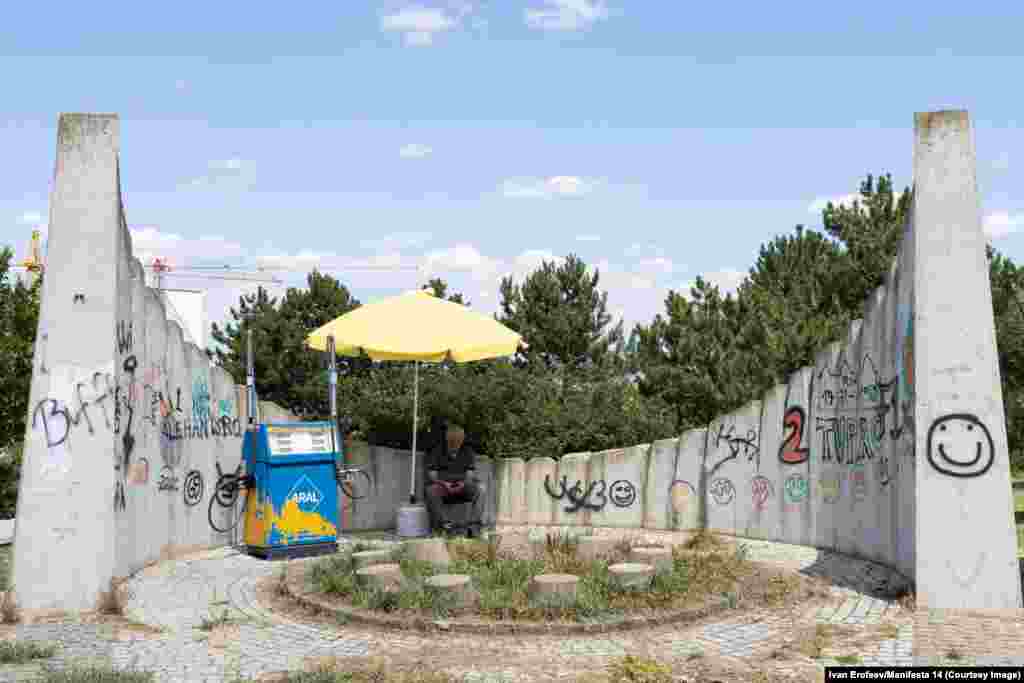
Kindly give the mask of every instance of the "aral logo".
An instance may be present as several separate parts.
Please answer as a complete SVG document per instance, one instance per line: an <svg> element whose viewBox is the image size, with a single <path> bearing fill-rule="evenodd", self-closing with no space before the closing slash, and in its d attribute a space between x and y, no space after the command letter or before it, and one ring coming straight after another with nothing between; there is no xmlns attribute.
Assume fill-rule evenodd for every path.
<svg viewBox="0 0 1024 683"><path fill-rule="evenodd" d="M315 512L324 498L321 492L306 475L302 475L297 481L287 496L286 500L294 500L302 511L307 512Z"/></svg>

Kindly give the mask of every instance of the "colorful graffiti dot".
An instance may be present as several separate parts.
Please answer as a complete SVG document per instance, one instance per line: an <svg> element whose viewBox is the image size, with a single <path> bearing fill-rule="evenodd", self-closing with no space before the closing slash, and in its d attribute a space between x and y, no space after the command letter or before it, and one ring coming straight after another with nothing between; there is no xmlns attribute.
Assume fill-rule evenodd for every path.
<svg viewBox="0 0 1024 683"><path fill-rule="evenodd" d="M687 481L683 480L675 480L670 487L670 496L673 510L679 515L683 515L687 514L692 501L696 499L694 487Z"/></svg>
<svg viewBox="0 0 1024 683"><path fill-rule="evenodd" d="M809 491L809 485L807 479L801 474L794 474L787 477L784 486L785 498L788 503L799 503L807 498Z"/></svg>

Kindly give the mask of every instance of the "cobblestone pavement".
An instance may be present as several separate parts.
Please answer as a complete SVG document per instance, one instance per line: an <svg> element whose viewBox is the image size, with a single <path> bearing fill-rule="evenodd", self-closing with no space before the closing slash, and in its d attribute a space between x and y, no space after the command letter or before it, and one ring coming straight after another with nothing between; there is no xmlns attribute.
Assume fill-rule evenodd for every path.
<svg viewBox="0 0 1024 683"><path fill-rule="evenodd" d="M362 627L298 621L267 610L257 597L256 583L281 571L283 565L254 559L228 547L147 568L131 579L127 616L132 620L164 629L160 634L120 640L109 626L74 623L17 625L15 638L59 643L60 651L48 664L59 668L76 661L101 662L156 672L159 682L229 681L262 673L300 669L307 658L406 654L440 662L465 681L565 680L630 652L668 660L709 655L755 666L772 658L774 668L808 681L813 670L840 661L872 665L953 664L1024 664L1024 619L997 621L944 616L937 612L911 614L882 598L902 579L877 564L809 548L762 541L742 541L750 559L828 579L834 599L828 606L799 611L766 609L755 613L734 612L714 623L572 638L528 637L505 638L389 632ZM815 627L843 629L821 652L816 664L805 659L788 665L778 652L794 648L793 635L800 630L815 632ZM36 666L14 667L0 667L0 681L30 680L41 670ZM201 630L204 621L224 618L232 625L224 635ZM682 542L684 534L644 534L646 539ZM471 661L445 654L458 651L475 653ZM537 667L545 667L551 674L538 678ZM446 638L446 648L436 647L440 637Z"/></svg>

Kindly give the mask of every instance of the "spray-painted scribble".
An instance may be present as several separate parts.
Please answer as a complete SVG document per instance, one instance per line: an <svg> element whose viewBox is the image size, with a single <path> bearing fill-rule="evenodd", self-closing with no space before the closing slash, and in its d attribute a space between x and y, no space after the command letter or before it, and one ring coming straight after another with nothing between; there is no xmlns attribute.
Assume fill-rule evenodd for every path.
<svg viewBox="0 0 1024 683"><path fill-rule="evenodd" d="M752 503L755 510L764 510L769 499L774 493L774 487L771 481L767 478L761 475L756 475L751 482L751 489Z"/></svg>

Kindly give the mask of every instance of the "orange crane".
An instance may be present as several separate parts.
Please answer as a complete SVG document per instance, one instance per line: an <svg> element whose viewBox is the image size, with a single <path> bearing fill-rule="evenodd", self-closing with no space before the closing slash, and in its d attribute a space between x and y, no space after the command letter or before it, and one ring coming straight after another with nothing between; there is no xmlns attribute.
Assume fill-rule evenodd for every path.
<svg viewBox="0 0 1024 683"><path fill-rule="evenodd" d="M29 283L42 272L44 268L41 253L41 248L40 244L41 234L39 230L33 230L28 249L28 253L25 259L15 264L14 269L24 269L29 275Z"/></svg>

